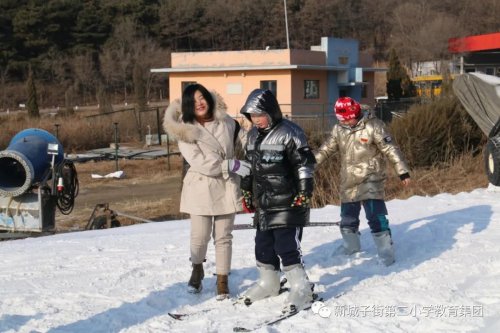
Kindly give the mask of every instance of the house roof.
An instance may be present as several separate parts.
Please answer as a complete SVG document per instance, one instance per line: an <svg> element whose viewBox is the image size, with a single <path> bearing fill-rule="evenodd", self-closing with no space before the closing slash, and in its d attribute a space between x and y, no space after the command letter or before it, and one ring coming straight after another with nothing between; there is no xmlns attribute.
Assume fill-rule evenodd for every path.
<svg viewBox="0 0 500 333"><path fill-rule="evenodd" d="M195 72L204 72L227 71L241 71L264 70L294 70L298 69L305 70L316 70L339 71L344 71L350 68L347 66L337 66L315 65L296 65L293 64L289 65L282 65L260 66L224 66L202 67L163 68L151 69L151 72L162 73L172 73Z"/></svg>
<svg viewBox="0 0 500 333"><path fill-rule="evenodd" d="M345 71L351 68L348 66L338 66L316 65L295 65L290 65L261 66L218 66L210 67L166 68L155 68L151 69L151 72L156 73L175 73L198 72L208 72L231 71L273 70L312 70L335 71ZM387 68L382 68L364 67L362 71L369 72L376 72L387 71Z"/></svg>
<svg viewBox="0 0 500 333"><path fill-rule="evenodd" d="M151 69L151 72L158 73L188 73L199 72L262 71L285 70L305 70L339 72L344 72L355 68L352 63L348 64L328 63L326 57L326 52L321 50L283 49L277 49L273 50L260 50L226 51L186 52L176 52L171 55L171 68L159 68ZM387 71L383 69L369 67L365 68L358 65L364 72Z"/></svg>

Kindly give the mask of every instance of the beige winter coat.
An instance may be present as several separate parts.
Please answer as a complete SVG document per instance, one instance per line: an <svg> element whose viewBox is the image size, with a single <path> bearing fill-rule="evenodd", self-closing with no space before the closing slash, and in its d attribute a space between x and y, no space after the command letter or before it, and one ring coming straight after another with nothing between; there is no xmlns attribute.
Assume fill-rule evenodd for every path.
<svg viewBox="0 0 500 333"><path fill-rule="evenodd" d="M398 176L410 172L402 153L385 127L384 123L371 115L365 115L353 129L337 124L333 127L330 138L319 148L315 155L318 165L335 153L339 152L341 165L340 171L341 185L341 202L354 202L369 199L384 199L384 182L386 178L386 158L392 163Z"/></svg>
<svg viewBox="0 0 500 333"><path fill-rule="evenodd" d="M213 93L215 103L214 120L206 123L204 127L196 121L192 124L182 122L181 115L181 102L176 100L170 104L166 111L163 124L165 131L178 140L179 150L190 166L184 178L183 183L180 206L180 211L195 215L205 215L210 216L230 214L242 210L241 203L240 181L239 176L228 172L228 160L234 158L234 133L236 126L235 121L226 114L226 106L221 97ZM240 129L239 140L245 137L244 129Z"/></svg>

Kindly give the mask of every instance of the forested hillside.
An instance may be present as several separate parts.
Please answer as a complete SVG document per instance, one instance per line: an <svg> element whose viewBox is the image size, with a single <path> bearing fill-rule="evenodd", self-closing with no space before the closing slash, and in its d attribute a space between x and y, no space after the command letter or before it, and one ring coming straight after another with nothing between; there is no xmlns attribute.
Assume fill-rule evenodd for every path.
<svg viewBox="0 0 500 333"><path fill-rule="evenodd" d="M165 77L150 77L149 68L169 66L169 53L177 51L231 50L263 49L267 46L273 48L287 48L283 0L6 0L0 0L0 110L14 107L25 99L24 92L20 87L27 79L30 66L34 74L42 104L82 104L94 102L98 96L108 95L123 102L133 98L134 82L144 81L151 99L163 94L153 87L165 87ZM362 50L371 51L376 60L385 60L391 48L395 48L403 64L413 61L447 57L447 39L452 37L500 31L500 0L352 0L286 0L290 48L308 48L319 43L322 36L359 39Z"/></svg>

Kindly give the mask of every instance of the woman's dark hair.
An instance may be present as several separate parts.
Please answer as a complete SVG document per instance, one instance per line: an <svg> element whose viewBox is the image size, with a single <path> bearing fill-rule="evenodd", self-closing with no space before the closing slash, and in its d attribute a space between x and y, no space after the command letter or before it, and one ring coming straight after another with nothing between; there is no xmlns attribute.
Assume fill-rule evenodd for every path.
<svg viewBox="0 0 500 333"><path fill-rule="evenodd" d="M211 93L201 84L191 84L186 87L183 92L182 97L182 121L186 123L192 123L195 119L195 115L194 111L195 107L195 102L194 95L197 90L201 92L206 101L208 105L208 111L207 118L212 118L214 111L214 105L215 103Z"/></svg>

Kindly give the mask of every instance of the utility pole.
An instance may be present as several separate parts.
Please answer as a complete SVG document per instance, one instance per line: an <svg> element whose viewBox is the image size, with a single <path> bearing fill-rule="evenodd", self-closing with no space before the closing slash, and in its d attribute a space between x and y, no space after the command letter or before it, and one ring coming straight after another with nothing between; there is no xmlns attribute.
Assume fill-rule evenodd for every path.
<svg viewBox="0 0 500 333"><path fill-rule="evenodd" d="M287 18L287 7L286 0L284 0L284 4L285 18L286 32L287 48L288 49L290 48L289 41L288 23Z"/></svg>

